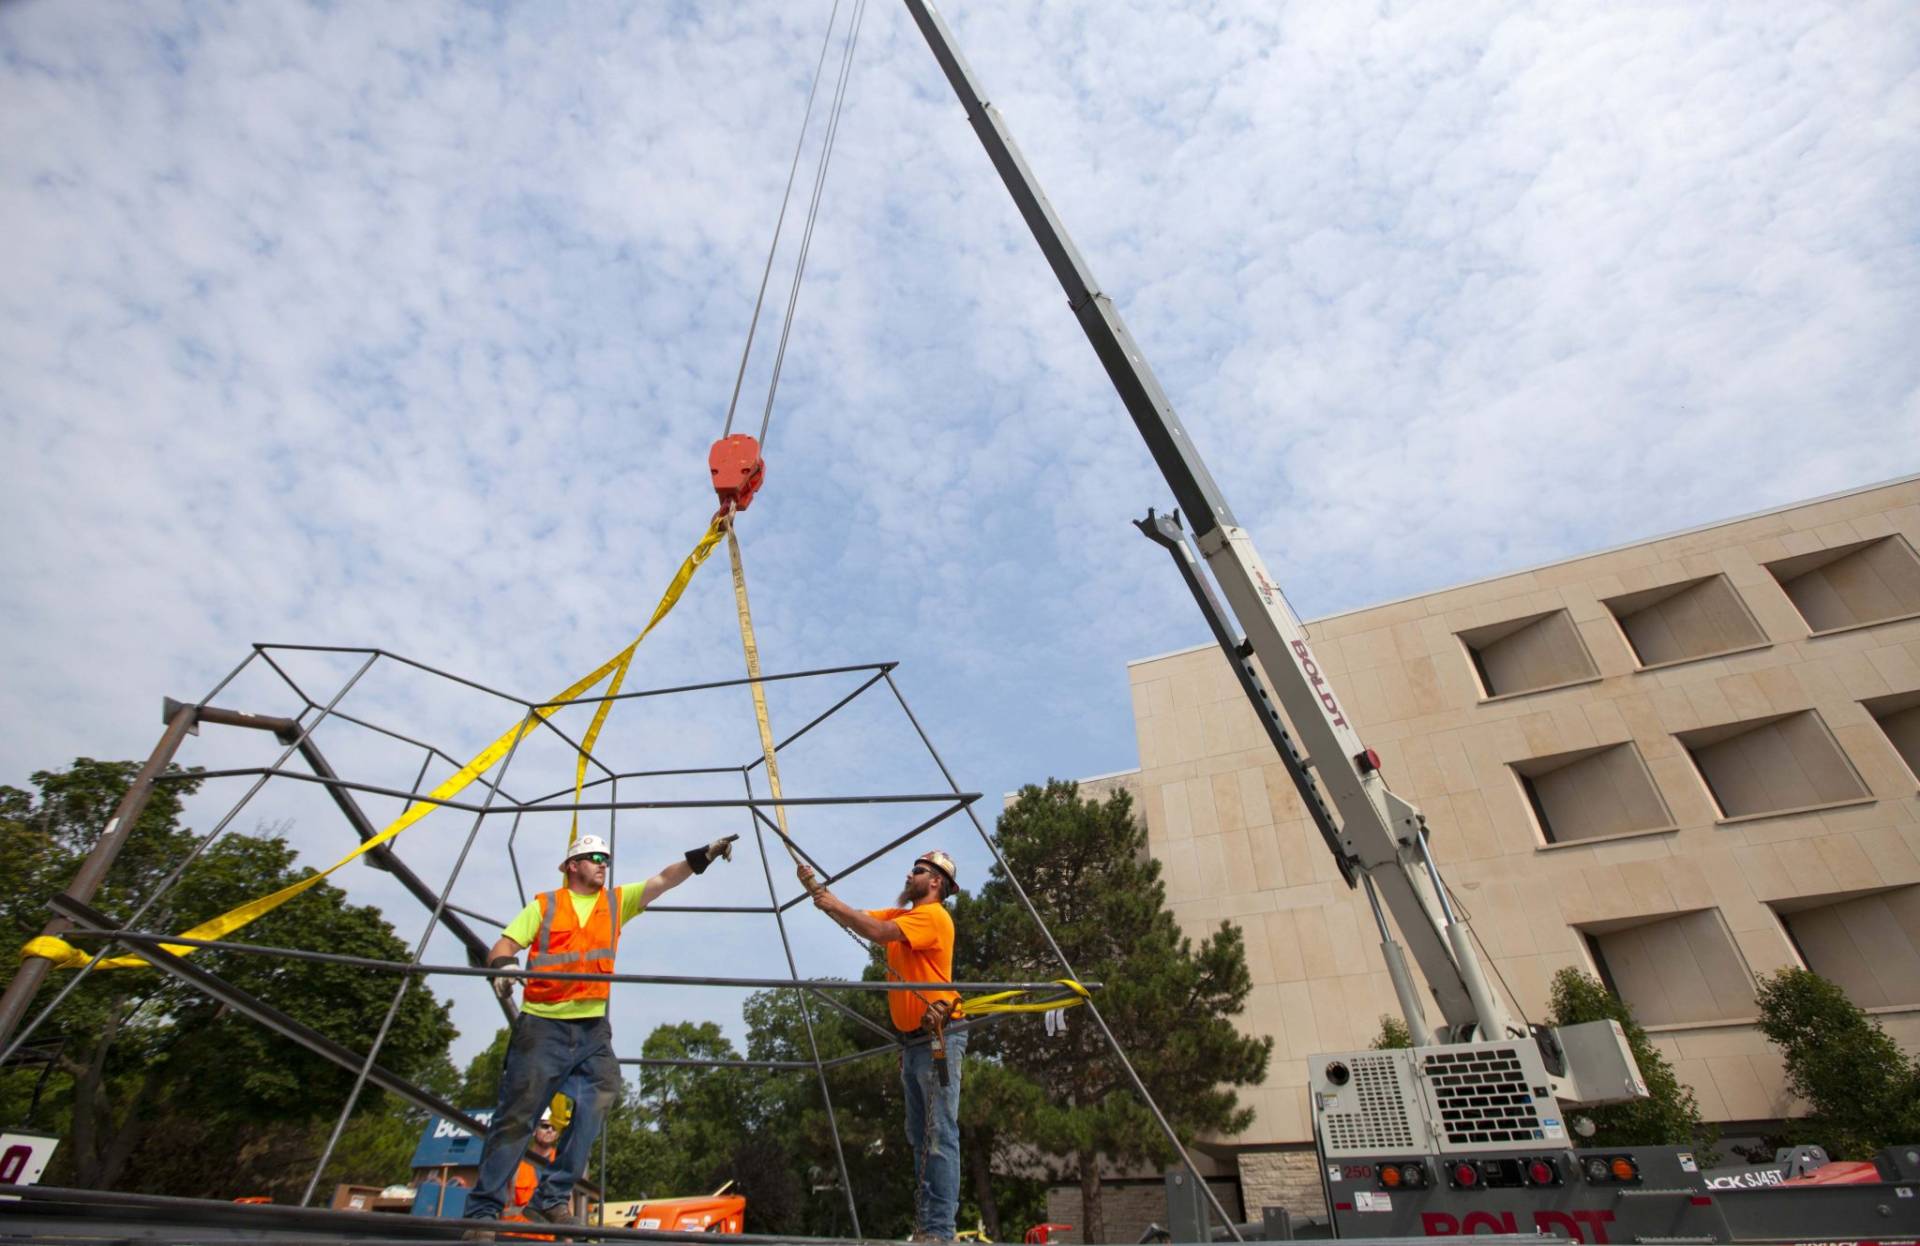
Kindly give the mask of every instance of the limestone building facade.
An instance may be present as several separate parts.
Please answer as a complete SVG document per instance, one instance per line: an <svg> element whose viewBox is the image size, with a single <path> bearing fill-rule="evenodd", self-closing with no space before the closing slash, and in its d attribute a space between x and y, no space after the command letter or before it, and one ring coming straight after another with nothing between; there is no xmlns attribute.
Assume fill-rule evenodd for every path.
<svg viewBox="0 0 1920 1246"><path fill-rule="evenodd" d="M1633 1006L1710 1118L1737 1134L1792 1113L1777 1055L1754 1026L1756 978L1798 964L1833 978L1908 1048L1920 1048L1920 508L1918 476L1310 622L1313 653L1396 790L1427 813L1434 853L1511 995L1530 1018L1543 1015L1553 972L1569 964L1598 975ZM1243 927L1255 987L1242 1025L1277 1042L1266 1083L1243 1094L1258 1114L1250 1131L1209 1150L1238 1166L1245 1209L1316 1198L1305 1085L1311 1055L1367 1045L1395 1006L1364 897L1344 885L1217 647L1206 645L1129 664L1140 761L1138 774L1105 778L1136 793L1179 920L1196 939L1227 919Z"/></svg>

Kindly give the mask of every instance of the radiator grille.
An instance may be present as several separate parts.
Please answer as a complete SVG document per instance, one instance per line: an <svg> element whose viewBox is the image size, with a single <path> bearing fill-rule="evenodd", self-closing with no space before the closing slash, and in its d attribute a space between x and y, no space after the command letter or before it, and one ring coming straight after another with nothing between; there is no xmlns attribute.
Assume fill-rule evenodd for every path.
<svg viewBox="0 0 1920 1246"><path fill-rule="evenodd" d="M1543 1137L1535 1097L1517 1051L1510 1048L1451 1052L1431 1052L1424 1057L1424 1069L1436 1101L1441 1127L1449 1144L1528 1142Z"/></svg>
<svg viewBox="0 0 1920 1246"><path fill-rule="evenodd" d="M1397 1058L1391 1054L1371 1055L1357 1054L1347 1057L1359 1110L1354 1112L1328 1112L1323 1116L1324 1136L1331 1150L1372 1152L1409 1149L1414 1142L1397 1068Z"/></svg>

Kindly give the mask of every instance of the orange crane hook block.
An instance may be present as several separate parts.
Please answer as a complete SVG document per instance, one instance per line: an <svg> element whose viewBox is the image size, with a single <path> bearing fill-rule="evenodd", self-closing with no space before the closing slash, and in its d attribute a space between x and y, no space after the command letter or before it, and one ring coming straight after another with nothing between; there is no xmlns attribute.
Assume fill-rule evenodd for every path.
<svg viewBox="0 0 1920 1246"><path fill-rule="evenodd" d="M729 509L744 511L764 479L764 466L758 442L752 437L742 434L733 434L716 441L709 452L709 469L722 513Z"/></svg>

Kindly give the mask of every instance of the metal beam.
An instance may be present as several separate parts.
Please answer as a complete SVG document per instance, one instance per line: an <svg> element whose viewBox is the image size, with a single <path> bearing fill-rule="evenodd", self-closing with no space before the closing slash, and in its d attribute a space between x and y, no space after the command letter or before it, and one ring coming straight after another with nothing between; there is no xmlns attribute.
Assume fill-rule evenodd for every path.
<svg viewBox="0 0 1920 1246"><path fill-rule="evenodd" d="M283 744L296 745L304 761L319 779L332 780L325 788L363 844L380 833L349 791L338 783L339 777L310 735L302 737L297 720L252 714L205 705L198 710L199 722L270 731ZM369 865L392 875L410 894L431 910L438 896L399 857L389 845L384 844L366 853ZM442 923L461 943L471 965L485 966L491 946L458 916L443 916ZM503 1000L501 1005L504 1018L511 1024L515 1014L511 1004ZM169 699L167 705L171 707L181 704Z"/></svg>
<svg viewBox="0 0 1920 1246"><path fill-rule="evenodd" d="M214 974L158 946L159 940L129 937L124 940L133 954L278 1034L357 1075L365 1064L364 1058L316 1030ZM483 1136L486 1126L445 1101L380 1065L370 1066L366 1079L413 1104ZM98 911L64 894L54 896L51 906L74 923L95 932L111 929L111 920Z"/></svg>
<svg viewBox="0 0 1920 1246"><path fill-rule="evenodd" d="M161 949L171 946L207 948L414 975L602 982L662 985L886 992L901 989L897 983L842 979L758 978L616 973L606 974L517 969L513 970L386 960L343 954L249 944L228 940L206 940L177 935L88 924L76 933ZM955 982L942 985L957 991L1058 991L1058 981L1038 982ZM1082 982L1090 992L1102 989L1100 982Z"/></svg>
<svg viewBox="0 0 1920 1246"><path fill-rule="evenodd" d="M166 726L158 743L126 791L114 813L64 893L83 904L92 899L144 811L155 781L167 768L187 734L195 729L195 708L168 701L165 708ZM0 1050L5 1050L54 962L40 956L26 956L0 997ZM57 915L42 929L43 937L58 937L67 931L70 923Z"/></svg>
<svg viewBox="0 0 1920 1246"><path fill-rule="evenodd" d="M306 1240L331 1243L423 1243L456 1241L464 1229L497 1230L500 1222L295 1207L283 1204L249 1205L210 1200L40 1186L0 1185L0 1234L12 1239L200 1244L211 1241L276 1242ZM684 1232L591 1226L541 1225L541 1236L570 1240L697 1243L701 1237ZM790 1243L829 1246L861 1246L849 1239L743 1234L728 1236L728 1246L785 1246Z"/></svg>
<svg viewBox="0 0 1920 1246"><path fill-rule="evenodd" d="M1330 810L1308 772L1309 762L1296 746L1255 665L1252 650L1199 568L1199 559L1177 514L1159 515L1150 507L1145 518L1134 524L1147 537L1167 550L1194 598L1289 775L1303 803L1350 888L1357 884L1353 863L1343 849Z"/></svg>
<svg viewBox="0 0 1920 1246"><path fill-rule="evenodd" d="M1103 293L1025 161L997 109L989 103L941 17L928 0L904 0L965 111L979 139L1067 297L1068 303L1178 502L1202 536L1218 527L1236 525L1231 511L1140 349L1109 299Z"/></svg>

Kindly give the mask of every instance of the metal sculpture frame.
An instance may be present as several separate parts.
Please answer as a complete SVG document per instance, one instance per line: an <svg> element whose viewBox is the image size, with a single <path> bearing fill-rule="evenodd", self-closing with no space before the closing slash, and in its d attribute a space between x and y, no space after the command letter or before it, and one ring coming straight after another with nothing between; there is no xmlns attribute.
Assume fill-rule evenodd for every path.
<svg viewBox="0 0 1920 1246"><path fill-rule="evenodd" d="M529 700L378 647L255 643L248 655L195 704L165 700L162 737L67 890L50 898L49 936L100 939L100 947L24 1029L19 1025L53 962L28 955L0 998L0 1065L10 1061L88 975L118 947L311 1052L355 1072L356 1079L300 1201L307 1207L367 1083L478 1134L486 1125L377 1062L399 1008L414 981L431 975L527 979L531 972L487 968L488 944L464 919L500 926L494 918L450 903L450 895L482 828L493 818L512 815L507 846L516 886L526 901L515 848L521 818L528 813L605 811L610 844L616 851L620 811L733 807L748 811L769 895L766 905L654 904L650 911L772 916L779 930L788 978L542 973L541 978L605 980L614 983L796 990L812 1060L618 1058L622 1066L814 1072L819 1083L853 1234L862 1235L826 1070L928 1041L901 1036L833 997L835 993L898 990L896 983L801 978L784 915L808 896L779 900L765 833L781 834L767 810L776 806L933 805L935 812L842 869L830 871L802 847L793 845L825 884L840 881L963 810L1067 977L1078 976L973 808L980 793L963 792L894 680L894 661L793 671L550 702ZM321 785L364 844L379 833L356 799L360 794L426 803L473 814L472 825L443 886L433 889L405 864L389 843L367 852L368 864L391 875L430 912L429 920L406 962L221 940L206 941L144 929L140 921L273 778ZM549 715L558 708L860 673L865 680L774 746L778 753L883 682L947 784L946 792L767 798L756 793L753 772L765 764L764 754L740 765L616 772L557 726ZM448 751L346 712L339 705L380 661L392 662L500 698L519 707L526 728L515 739L494 775L475 778L486 794L480 802L435 798L421 790L436 761L457 768L463 764ZM167 948L181 946L342 965L398 975L399 985L368 1051L358 1054ZM118 923L89 904L158 782L249 777L255 781L125 920ZM357 782L339 776L312 738L317 728L336 719L422 751L422 762L411 791ZM519 747L535 726L552 732L599 773L576 794L571 787L522 801L504 787ZM179 747L205 723L270 732L284 748L270 765L184 772L171 766ZM303 705L293 718L256 715L216 706L212 701L257 661L273 672ZM705 800L632 800L619 797L621 779L740 774L742 797ZM309 694L274 654L354 655L364 659L324 704ZM815 1033L811 1001L841 1013L884 1041L823 1061ZM1205 1181L1091 998L1085 1005L1147 1107L1196 1181ZM468 965L428 964L422 959L434 933L443 926L461 943ZM1029 990L1063 1000L1068 994L1054 982L958 982L956 990ZM1003 1014L957 1023L952 1029L974 1029L1001 1020ZM608 1156L605 1126L599 1140L602 1172ZM308 772L286 769L297 753ZM503 1016L511 1023L515 1008L502 999Z"/></svg>

